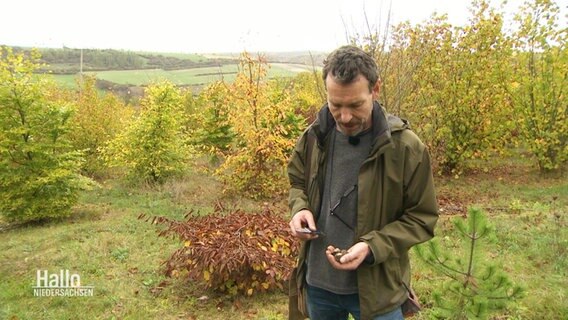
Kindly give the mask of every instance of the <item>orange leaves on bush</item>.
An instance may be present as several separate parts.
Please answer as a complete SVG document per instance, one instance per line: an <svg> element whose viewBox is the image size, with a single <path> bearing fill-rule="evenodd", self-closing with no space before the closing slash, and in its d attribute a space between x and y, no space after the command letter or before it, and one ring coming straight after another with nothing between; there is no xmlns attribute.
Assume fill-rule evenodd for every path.
<svg viewBox="0 0 568 320"><path fill-rule="evenodd" d="M159 232L159 236L164 237L172 236L178 238L183 246L175 251L165 263L165 272L168 277L176 273L186 272L189 279L204 283L206 287L232 294L244 294L248 295L277 288L283 289L283 282L288 280L294 265L298 247L296 240L289 234L287 222L281 217L268 208L264 208L261 213L251 213L236 209L224 214L218 205L215 212L207 216L195 216L189 213L184 222L163 217L155 217L150 221L154 224L166 225L166 229Z"/></svg>

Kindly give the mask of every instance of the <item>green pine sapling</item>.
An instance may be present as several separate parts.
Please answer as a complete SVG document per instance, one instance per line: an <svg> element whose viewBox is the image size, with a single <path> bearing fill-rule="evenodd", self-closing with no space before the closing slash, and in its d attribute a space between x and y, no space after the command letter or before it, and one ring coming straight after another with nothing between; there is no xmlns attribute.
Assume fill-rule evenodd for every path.
<svg viewBox="0 0 568 320"><path fill-rule="evenodd" d="M481 245L480 240L486 238L492 234L493 230L487 221L485 216L481 210L476 208L469 208L467 220L457 218L453 221L460 239L459 244L463 250L454 254L441 248L439 242L435 239L424 245L415 247L419 257L448 279L441 287L433 292L434 304L433 315L438 318L451 319L486 319L491 312L502 308L509 302L521 296L523 291L521 287L513 284L503 270L491 261L479 250Z"/></svg>

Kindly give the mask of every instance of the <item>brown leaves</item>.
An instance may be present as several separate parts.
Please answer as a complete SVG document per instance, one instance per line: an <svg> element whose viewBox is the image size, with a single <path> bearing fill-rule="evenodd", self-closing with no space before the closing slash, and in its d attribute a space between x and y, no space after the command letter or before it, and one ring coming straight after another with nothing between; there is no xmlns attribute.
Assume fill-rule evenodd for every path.
<svg viewBox="0 0 568 320"><path fill-rule="evenodd" d="M172 276L186 270L190 279L205 283L206 287L233 294L239 293L248 295L277 288L283 288L282 283L289 278L298 248L297 242L289 233L286 221L266 207L259 213L248 213L237 209L223 215L223 205L217 205L214 213L207 216L195 216L189 213L186 221L173 220L163 217L146 218L146 222L168 226L158 234L163 237L174 236L179 238L181 245L165 263L165 275ZM139 219L145 218L142 214Z"/></svg>

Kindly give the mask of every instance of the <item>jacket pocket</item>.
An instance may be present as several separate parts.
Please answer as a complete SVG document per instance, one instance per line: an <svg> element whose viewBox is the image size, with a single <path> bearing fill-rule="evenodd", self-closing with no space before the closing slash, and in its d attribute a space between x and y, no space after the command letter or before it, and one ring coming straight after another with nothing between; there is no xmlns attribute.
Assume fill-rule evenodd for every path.
<svg viewBox="0 0 568 320"><path fill-rule="evenodd" d="M402 280L400 264L399 259L392 258L384 261L384 269L385 285L391 289L395 290L399 290Z"/></svg>

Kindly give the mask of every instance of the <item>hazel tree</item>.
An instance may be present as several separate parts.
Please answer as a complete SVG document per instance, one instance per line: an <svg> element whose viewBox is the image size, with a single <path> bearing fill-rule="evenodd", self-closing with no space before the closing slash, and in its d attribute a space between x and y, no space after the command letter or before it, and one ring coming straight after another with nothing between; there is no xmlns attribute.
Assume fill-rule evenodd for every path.
<svg viewBox="0 0 568 320"><path fill-rule="evenodd" d="M45 76L33 74L41 66L39 62L40 56L37 51L32 51L30 56L15 54L8 48L0 48L0 214L9 221L24 222L53 218L67 217L72 213L71 208L77 203L80 190L94 186L94 182L79 173L84 160L82 153L72 149L69 137L71 127L69 122L74 110L73 105L56 98L56 86Z"/></svg>

